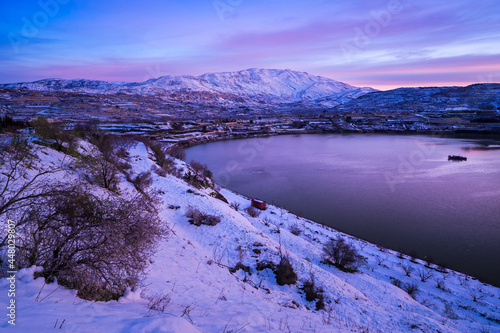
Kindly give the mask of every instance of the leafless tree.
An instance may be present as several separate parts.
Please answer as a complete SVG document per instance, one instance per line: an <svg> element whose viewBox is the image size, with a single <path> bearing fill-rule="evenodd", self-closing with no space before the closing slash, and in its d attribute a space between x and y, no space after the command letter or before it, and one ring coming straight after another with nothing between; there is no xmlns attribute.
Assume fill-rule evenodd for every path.
<svg viewBox="0 0 500 333"><path fill-rule="evenodd" d="M37 150L28 142L28 138L17 134L13 136L4 137L0 145L0 216L4 216L9 219L15 220L18 226L20 222L19 216L22 215L26 208L31 206L35 200L53 195L61 191L62 184L52 180L55 173L63 172L66 168L62 165L41 165L38 163ZM0 247L5 245L6 237L3 237L0 241Z"/></svg>
<svg viewBox="0 0 500 333"><path fill-rule="evenodd" d="M69 148L73 147L75 139L71 132L63 130L64 124L57 124L49 122L46 117L39 117L31 123L35 129L35 132L43 139L47 140L49 142L54 144L54 148L58 150L62 150L64 148L63 143L67 143Z"/></svg>
<svg viewBox="0 0 500 333"><path fill-rule="evenodd" d="M114 196L101 198L78 186L73 186L58 194L37 200L37 204L30 207L18 232L20 237L18 261L24 268L33 265L42 266L43 270L39 275L50 281L53 277L58 277L58 283L78 290L81 298L105 300L115 299L124 293L126 288L135 286L147 265L148 259L154 250L157 239L166 230L161 227L154 203L148 197L140 195L129 200Z"/></svg>

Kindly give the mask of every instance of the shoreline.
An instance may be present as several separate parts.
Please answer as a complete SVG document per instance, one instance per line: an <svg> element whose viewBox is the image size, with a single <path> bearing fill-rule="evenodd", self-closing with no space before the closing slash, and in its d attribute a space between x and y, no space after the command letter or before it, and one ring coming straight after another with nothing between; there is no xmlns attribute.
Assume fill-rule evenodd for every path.
<svg viewBox="0 0 500 333"><path fill-rule="evenodd" d="M246 133L242 134L220 135L203 136L181 140L167 147L167 153L177 148L190 148L198 145L222 141L256 138L290 135L328 134L351 135L380 135L403 136L424 136L461 139L488 140L496 140L500 141L500 134L491 132L487 133L478 131L474 132L459 132L437 131L379 131L343 131L321 130L306 130L302 131L298 130L277 133L273 132ZM155 138L156 141L163 142Z"/></svg>

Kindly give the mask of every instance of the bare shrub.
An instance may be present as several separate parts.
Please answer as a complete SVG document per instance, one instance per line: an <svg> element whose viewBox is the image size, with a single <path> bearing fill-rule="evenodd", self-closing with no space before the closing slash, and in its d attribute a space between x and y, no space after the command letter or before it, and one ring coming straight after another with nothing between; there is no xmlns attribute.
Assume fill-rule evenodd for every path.
<svg viewBox="0 0 500 333"><path fill-rule="evenodd" d="M82 157L82 163L80 167L86 171L85 178L90 182L98 185L104 188L112 191L116 190L119 182L118 175L119 170L118 169L116 161L111 155L95 155L95 153Z"/></svg>
<svg viewBox="0 0 500 333"><path fill-rule="evenodd" d="M207 165L196 161L194 161L193 160L189 162L189 164L196 172L201 174L206 177L211 179L213 175L211 171L209 170Z"/></svg>
<svg viewBox="0 0 500 333"><path fill-rule="evenodd" d="M127 287L134 289L147 265L148 258L152 255L158 237L163 232L154 208L153 202L141 196L128 200L112 197L101 199L78 187L73 187L62 193L40 201L27 212L25 222L19 232L21 236L19 258L23 267L29 267L33 265L42 266L44 270L38 274L49 282L56 276L59 284L78 290L78 296L89 300L105 300L116 299L121 296Z"/></svg>
<svg viewBox="0 0 500 333"><path fill-rule="evenodd" d="M115 136L107 134L101 131L96 131L89 134L89 141L96 147L86 155L82 156L78 168L85 170L85 179L90 182L112 191L116 190L119 180L118 175L121 170L128 177L128 165L120 160L115 154L114 151L119 142Z"/></svg>
<svg viewBox="0 0 500 333"><path fill-rule="evenodd" d="M170 294L157 294L151 298L148 304L148 309L155 311L157 311L164 312L168 306L171 300L171 298Z"/></svg>
<svg viewBox="0 0 500 333"><path fill-rule="evenodd" d="M385 261L386 260L382 257L378 256L375 257L377 258L375 258L378 265L381 266L382 266Z"/></svg>
<svg viewBox="0 0 500 333"><path fill-rule="evenodd" d="M191 206L188 206L187 212L186 212L185 216L189 218L189 222L194 225L197 226L205 225L214 226L218 224L221 220L222 219L218 216L211 215L203 213L198 209Z"/></svg>
<svg viewBox="0 0 500 333"><path fill-rule="evenodd" d="M401 264L403 265L401 266L404 271L406 276L409 277L410 277L412 272L413 272L414 268L411 264L405 262L405 263Z"/></svg>
<svg viewBox="0 0 500 333"><path fill-rule="evenodd" d="M294 270L288 255L282 254L280 258L280 262L276 265L274 273L275 273L277 283L282 286L286 284L287 285L296 283L297 279L297 275Z"/></svg>
<svg viewBox="0 0 500 333"><path fill-rule="evenodd" d="M240 269L246 273L252 274L251 273L251 269L250 267L245 265L240 261L238 261L235 266L236 267L229 268L229 270L231 273L235 273L236 271L240 270Z"/></svg>
<svg viewBox="0 0 500 333"><path fill-rule="evenodd" d="M183 147L175 147L170 153L171 156L180 160L185 160L186 157L186 153Z"/></svg>
<svg viewBox="0 0 500 333"><path fill-rule="evenodd" d="M136 189L140 191L144 191L146 189L153 183L153 180L151 176L151 172L140 172L133 181L133 184Z"/></svg>
<svg viewBox="0 0 500 333"><path fill-rule="evenodd" d="M302 286L301 288L304 292L306 297L306 301L311 302L317 300L316 305L316 310L319 310L324 309L325 305L324 300L324 291L322 287L318 287L316 284L314 274L311 273L309 279L304 281Z"/></svg>
<svg viewBox="0 0 500 333"><path fill-rule="evenodd" d="M421 280L421 282L425 282L429 279L433 277L433 272L428 269L420 269L419 271L418 269L418 274Z"/></svg>
<svg viewBox="0 0 500 333"><path fill-rule="evenodd" d="M261 271L265 269L270 269L274 271L276 269L276 265L272 262L267 260L265 260L257 262L256 269L257 271Z"/></svg>
<svg viewBox="0 0 500 333"><path fill-rule="evenodd" d="M166 149L162 147L160 143L149 141L144 142L149 148L152 152L155 159L156 164L165 172L169 174L175 173L176 168L175 167L175 163L173 158L167 156Z"/></svg>
<svg viewBox="0 0 500 333"><path fill-rule="evenodd" d="M0 146L0 216L25 209L32 205L33 200L52 195L60 190L60 186L49 180L53 175L63 170L63 167L53 166L41 166L37 165L36 151L29 141L28 137L16 134L11 136L5 137Z"/></svg>
<svg viewBox="0 0 500 333"><path fill-rule="evenodd" d="M353 246L345 241L345 239L339 236L338 238L330 240L324 245L323 250L328 259L332 261L336 265L345 268L355 270L361 265L362 261L361 257Z"/></svg>
<svg viewBox="0 0 500 333"><path fill-rule="evenodd" d="M473 302L477 302L484 299L486 295L484 293L481 289L470 289L469 291L469 295L470 295Z"/></svg>
<svg viewBox="0 0 500 333"><path fill-rule="evenodd" d="M230 205L230 207L236 211L239 211L240 203L234 202L233 201Z"/></svg>
<svg viewBox="0 0 500 333"><path fill-rule="evenodd" d="M413 282L402 285L404 286L401 288L406 291L411 297L415 299L416 296L419 292L419 287L417 283Z"/></svg>
<svg viewBox="0 0 500 333"><path fill-rule="evenodd" d="M403 285L401 281L402 280L400 280L396 278L391 278L392 282L393 285L401 289L402 289Z"/></svg>
<svg viewBox="0 0 500 333"><path fill-rule="evenodd" d="M124 147L120 147L116 152L116 156L122 159L125 159L129 157L129 153L127 149Z"/></svg>
<svg viewBox="0 0 500 333"><path fill-rule="evenodd" d="M436 288L444 292L449 292L449 291L445 286L445 281L442 279L436 279Z"/></svg>
<svg viewBox="0 0 500 333"><path fill-rule="evenodd" d="M445 304L444 307L443 314L448 318L454 320L458 319L458 317L453 308L449 304Z"/></svg>
<svg viewBox="0 0 500 333"><path fill-rule="evenodd" d="M188 165L188 171L184 174L183 179L188 183L197 188L210 188L214 189L216 187L212 180L212 172L208 169L207 165L195 161L191 161Z"/></svg>
<svg viewBox="0 0 500 333"><path fill-rule="evenodd" d="M294 224L290 226L290 231L292 234L297 236L301 234L302 232L302 230L298 224Z"/></svg>
<svg viewBox="0 0 500 333"><path fill-rule="evenodd" d="M258 217L260 215L260 211L259 211L253 207L251 206L245 209L245 210L248 214L249 215L254 218Z"/></svg>
<svg viewBox="0 0 500 333"><path fill-rule="evenodd" d="M57 124L50 122L44 117L39 117L31 123L35 129L35 132L43 139L51 143L53 148L59 151L66 150L62 143L67 143L70 148L74 145L75 140L69 131L63 130L64 124L57 125Z"/></svg>

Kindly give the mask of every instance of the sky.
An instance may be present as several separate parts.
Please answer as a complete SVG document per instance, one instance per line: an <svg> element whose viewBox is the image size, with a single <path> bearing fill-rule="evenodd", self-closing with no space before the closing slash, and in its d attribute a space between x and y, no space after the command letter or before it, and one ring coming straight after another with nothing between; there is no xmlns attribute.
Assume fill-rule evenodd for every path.
<svg viewBox="0 0 500 333"><path fill-rule="evenodd" d="M500 1L496 0L307 0L145 0L137 1L115 0L65 0L13 1L1 0L0 25L0 83L22 82L54 77L139 82L165 75L199 75L209 72L236 71L251 68L293 69L327 77L357 86L368 86L383 90L401 87L465 85L481 82L500 82Z"/></svg>

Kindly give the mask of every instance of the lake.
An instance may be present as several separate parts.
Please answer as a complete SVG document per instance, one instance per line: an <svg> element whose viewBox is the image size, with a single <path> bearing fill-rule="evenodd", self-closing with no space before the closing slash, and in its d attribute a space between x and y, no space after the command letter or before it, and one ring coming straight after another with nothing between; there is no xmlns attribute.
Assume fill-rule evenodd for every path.
<svg viewBox="0 0 500 333"><path fill-rule="evenodd" d="M214 174L214 180L221 185L244 195L259 198L283 207L299 215L388 248L414 254L420 258L432 258L433 262L473 275L485 282L500 286L500 148L500 142L420 136L355 134L351 135L319 134L315 135L291 135L215 142L188 148L186 161L196 160L207 164ZM448 161L448 155L460 155L468 157L468 161Z"/></svg>

